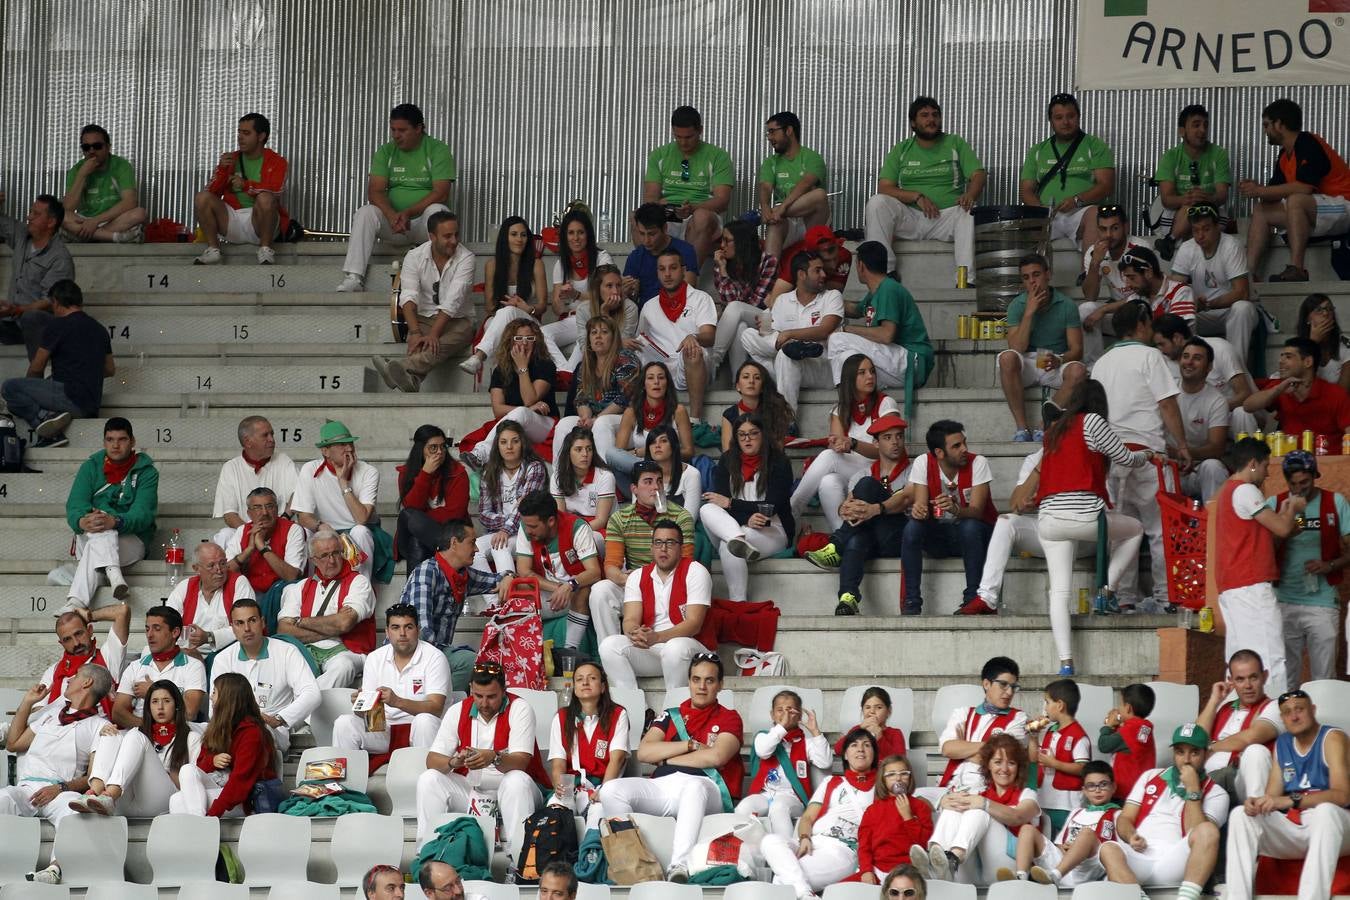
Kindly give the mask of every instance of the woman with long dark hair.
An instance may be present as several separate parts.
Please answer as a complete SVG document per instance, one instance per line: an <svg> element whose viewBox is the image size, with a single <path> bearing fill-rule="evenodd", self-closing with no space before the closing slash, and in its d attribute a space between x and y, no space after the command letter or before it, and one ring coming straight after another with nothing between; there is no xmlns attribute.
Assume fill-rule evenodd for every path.
<svg viewBox="0 0 1350 900"><path fill-rule="evenodd" d="M536 256L534 238L528 223L522 217L513 215L506 218L498 229L493 257L485 262L485 314L482 336L469 356L459 365L472 375L479 372L485 360L492 356L500 344L502 332L511 321L523 317L539 319L546 310L548 298L547 283L543 261Z"/></svg>
<svg viewBox="0 0 1350 900"><path fill-rule="evenodd" d="M488 569L487 559L491 559L497 572L515 572L513 547L519 525L519 501L528 494L547 486L547 468L535 453L522 427L518 422L507 420L498 424L487 461L481 473L480 488L480 518L484 532L477 540L477 547L483 559L475 561L475 566L483 571Z"/></svg>
<svg viewBox="0 0 1350 900"><path fill-rule="evenodd" d="M561 447L571 429L581 426L594 431L601 416L613 416L612 421L620 419L629 402L629 392L638 375L639 358L637 354L622 346L619 327L615 320L605 315L598 315L587 320L585 328L586 342L579 370L569 390L564 412L553 433L554 458L553 463L555 470L561 457ZM615 430L609 428L601 430L611 442L607 445L596 441L596 451L602 461L611 447Z"/></svg>
<svg viewBox="0 0 1350 900"><path fill-rule="evenodd" d="M536 320L526 317L513 320L503 329L501 342L496 350L490 382L489 395L495 424L485 437L464 455L464 460L469 466L480 467L488 456L498 428L508 421L518 423L531 443L543 441L551 433L558 418L554 392L555 367L547 352L541 328Z"/></svg>
<svg viewBox="0 0 1350 900"><path fill-rule="evenodd" d="M765 440L763 421L754 415L742 415L735 425L735 443L720 459L715 469L712 490L703 494L699 518L719 553L730 600L741 601L748 599L748 563L784 550L795 530L790 501L793 479L791 465L779 447Z"/></svg>
<svg viewBox="0 0 1350 900"><path fill-rule="evenodd" d="M448 521L466 519L469 499L469 480L465 467L451 457L448 437L440 427L425 423L415 431L407 461L396 469L400 502L395 541L400 557L406 561L409 574L423 561L433 556L440 546L442 528Z"/></svg>
<svg viewBox="0 0 1350 900"><path fill-rule="evenodd" d="M927 801L914 795L915 780L913 766L904 754L895 754L884 757L879 767L874 801L864 814L859 832L858 845L859 881L877 885L882 877L896 866L910 863L911 846L926 846L933 833L933 809Z"/></svg>
<svg viewBox="0 0 1350 900"><path fill-rule="evenodd" d="M219 675L212 685L211 714L196 761L183 765L179 771L179 792L170 799L169 812L194 815L227 816L274 811L284 792L275 769L276 750L272 735L263 720L250 681L240 673L228 672Z"/></svg>
<svg viewBox="0 0 1350 900"><path fill-rule="evenodd" d="M624 707L615 703L610 693L607 675L599 664L590 660L582 660L574 666L572 684L572 696L568 706L560 709L551 724L548 763L554 791L549 804L569 806L579 815L585 816L588 829L598 827L602 812L598 798L598 790L602 784L622 777L631 749L629 745L629 719Z"/></svg>
<svg viewBox="0 0 1350 900"><path fill-rule="evenodd" d="M748 360L737 367L733 387L738 395L738 401L724 410L721 422L721 446L724 453L728 451L734 442L734 424L742 415L755 414L761 419L765 433L766 440L779 447L783 446L796 424L795 414L777 389L773 376L765 367L755 360Z"/></svg>
<svg viewBox="0 0 1350 900"><path fill-rule="evenodd" d="M615 479L597 456L592 432L587 428L578 427L570 431L562 443L558 460L555 464L551 481L551 490L559 510L582 516L591 526L596 535L597 546L603 546L605 529L615 504Z"/></svg>
<svg viewBox="0 0 1350 900"><path fill-rule="evenodd" d="M551 347L557 347L561 354L553 360L560 370L571 371L568 360L572 348L584 333L577 315L582 308L589 308L592 298L591 278L600 265L612 265L611 255L598 247L593 222L588 212L580 208L571 208L562 219L558 229L564 245L553 265L551 307L557 319L543 327Z"/></svg>
<svg viewBox="0 0 1350 900"><path fill-rule="evenodd" d="M670 503L684 508L694 520L698 520L703 491L701 474L697 468L685 461L679 431L669 425L662 425L648 432L646 439L646 458L658 464L662 471L662 488L665 499Z"/></svg>
<svg viewBox="0 0 1350 900"><path fill-rule="evenodd" d="M1060 662L1060 676L1074 675L1071 642L1071 583L1076 541L1098 541L1100 517L1105 516L1110 555L1107 587L1112 593L1127 569L1136 566L1143 528L1137 519L1107 510L1108 497L1106 483L1109 464L1133 467L1145 464L1157 456L1152 450L1129 450L1109 424L1106 391L1100 383L1087 378L1074 387L1062 415L1046 430L1037 499L1039 506L1037 529L1046 559L1050 622Z"/></svg>
<svg viewBox="0 0 1350 900"><path fill-rule="evenodd" d="M1317 374L1322 380L1338 385L1344 389L1350 390L1350 368L1344 364L1350 361L1350 336L1344 335L1339 325L1334 302L1325 293L1312 293L1305 298L1298 311L1296 332L1298 337L1312 340L1318 345L1322 362Z"/></svg>
<svg viewBox="0 0 1350 900"><path fill-rule="evenodd" d="M150 818L168 812L171 797L178 789L179 770L199 753L205 726L188 723L183 695L173 680L161 679L151 684L147 692L139 727L123 733L114 724L105 725L93 745L89 773L88 789L80 800L71 802L70 808L82 813Z"/></svg>
<svg viewBox="0 0 1350 900"><path fill-rule="evenodd" d="M692 429L687 408L680 401L669 368L661 361L652 361L644 365L638 378L632 382L628 404L621 416L599 416L594 427L599 445L610 448L605 453L606 461L618 480L621 488L625 489L633 466L645 455L646 434L659 425L671 425L679 431L683 445L693 448Z"/></svg>
<svg viewBox="0 0 1350 900"><path fill-rule="evenodd" d="M714 285L724 308L718 322L712 357L717 364L728 358L732 367L738 369L748 356L741 344L739 335L747 328L758 328L759 318L765 310L766 300L776 280L779 262L777 256L762 251L757 227L747 222L736 220L723 227L719 248L714 253Z"/></svg>

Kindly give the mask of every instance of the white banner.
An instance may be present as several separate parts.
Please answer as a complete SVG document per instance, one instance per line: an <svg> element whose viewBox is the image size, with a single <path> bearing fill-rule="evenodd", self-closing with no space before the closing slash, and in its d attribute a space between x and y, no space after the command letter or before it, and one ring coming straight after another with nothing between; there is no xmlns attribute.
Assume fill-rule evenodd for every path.
<svg viewBox="0 0 1350 900"><path fill-rule="evenodd" d="M1079 89L1166 88L1207 85L1224 86L1350 83L1350 0L1079 0L1076 85Z"/></svg>

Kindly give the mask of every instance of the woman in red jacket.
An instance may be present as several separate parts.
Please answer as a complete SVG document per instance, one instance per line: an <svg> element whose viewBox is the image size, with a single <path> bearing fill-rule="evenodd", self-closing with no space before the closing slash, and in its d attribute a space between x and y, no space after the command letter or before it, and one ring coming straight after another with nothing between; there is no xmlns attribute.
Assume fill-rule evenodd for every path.
<svg viewBox="0 0 1350 900"><path fill-rule="evenodd" d="M401 510L399 514L396 533L396 546L400 557L406 560L408 575L423 561L432 557L438 548L442 528L447 521L467 519L469 497L469 480L464 466L449 456L448 439L444 431L435 425L425 424L416 429L408 461L397 469Z"/></svg>
<svg viewBox="0 0 1350 900"><path fill-rule="evenodd" d="M914 787L913 767L905 755L890 755L883 760L875 790L876 799L865 812L859 829L858 842L859 873L854 878L869 884L879 884L891 869L910 862L910 846L926 846L933 833L933 813L930 805L924 800L913 795Z"/></svg>
<svg viewBox="0 0 1350 900"><path fill-rule="evenodd" d="M217 678L213 686L211 700L212 714L196 761L182 767L179 773L180 791L170 798L170 812L183 814L221 816L274 811L284 794L276 768L276 750L270 731L263 722L251 685L241 673L224 673Z"/></svg>

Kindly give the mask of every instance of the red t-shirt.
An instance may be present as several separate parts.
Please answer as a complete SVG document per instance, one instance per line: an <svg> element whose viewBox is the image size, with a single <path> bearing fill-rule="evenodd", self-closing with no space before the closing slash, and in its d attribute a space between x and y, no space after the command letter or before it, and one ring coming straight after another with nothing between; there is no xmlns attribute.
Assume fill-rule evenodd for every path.
<svg viewBox="0 0 1350 900"><path fill-rule="evenodd" d="M744 731L742 719L737 712L717 704L714 709L702 715L692 708L690 701L686 700L679 706L691 738L706 746L712 746L721 734L731 733L741 740ZM738 799L741 795L744 777L744 764L741 755L737 753L718 769L733 799ZM662 712L650 726L664 731L664 739L670 741L680 740L673 720L668 712ZM683 772L699 775L703 774L702 770L667 764L657 767L654 777L673 772Z"/></svg>
<svg viewBox="0 0 1350 900"><path fill-rule="evenodd" d="M1326 434L1330 435L1341 434L1350 424L1350 397L1342 387L1314 377L1307 400L1300 401L1290 389L1276 399L1275 410L1281 430L1287 434L1299 435L1308 430L1319 435ZM1269 378L1263 380L1257 387L1262 390L1274 387L1280 383L1281 378Z"/></svg>
<svg viewBox="0 0 1350 900"><path fill-rule="evenodd" d="M1156 748L1151 721L1145 718L1136 717L1124 720L1116 732L1126 744L1129 750L1114 753L1112 763L1116 788L1115 797L1119 803L1126 799L1139 776L1156 765Z"/></svg>

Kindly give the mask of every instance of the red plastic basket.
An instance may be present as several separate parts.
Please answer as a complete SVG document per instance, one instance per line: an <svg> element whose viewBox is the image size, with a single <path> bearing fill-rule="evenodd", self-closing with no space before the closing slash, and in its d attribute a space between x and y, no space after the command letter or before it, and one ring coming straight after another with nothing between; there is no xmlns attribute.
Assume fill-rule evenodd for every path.
<svg viewBox="0 0 1350 900"><path fill-rule="evenodd" d="M1158 462L1159 490L1155 497L1160 509L1169 601L1173 604L1197 611L1206 605L1206 549L1207 515L1205 510L1198 502L1180 493L1180 472L1175 464L1170 462L1165 465ZM1166 473L1169 469L1172 473L1177 490L1174 494L1167 490Z"/></svg>

